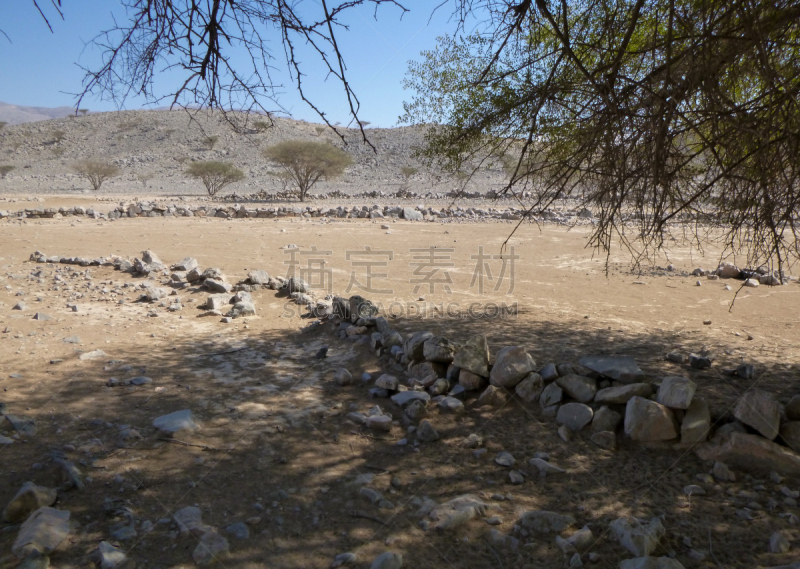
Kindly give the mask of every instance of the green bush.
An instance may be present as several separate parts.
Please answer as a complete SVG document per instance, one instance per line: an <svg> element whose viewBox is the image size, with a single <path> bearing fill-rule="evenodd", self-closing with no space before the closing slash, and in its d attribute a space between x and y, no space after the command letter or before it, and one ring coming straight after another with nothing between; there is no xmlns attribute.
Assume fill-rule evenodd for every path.
<svg viewBox="0 0 800 569"><path fill-rule="evenodd" d="M224 187L230 184L241 180L245 178L245 174L239 169L228 163L213 161L200 161L190 164L185 173L190 177L201 180L208 192L210 196L214 196Z"/></svg>
<svg viewBox="0 0 800 569"><path fill-rule="evenodd" d="M209 150L213 150L213 149L219 140L219 136L213 135L212 136L208 136L203 139L203 143L206 147Z"/></svg>
<svg viewBox="0 0 800 569"><path fill-rule="evenodd" d="M4 165L0 166L0 179L5 179L8 173L9 173L16 168L12 165Z"/></svg>

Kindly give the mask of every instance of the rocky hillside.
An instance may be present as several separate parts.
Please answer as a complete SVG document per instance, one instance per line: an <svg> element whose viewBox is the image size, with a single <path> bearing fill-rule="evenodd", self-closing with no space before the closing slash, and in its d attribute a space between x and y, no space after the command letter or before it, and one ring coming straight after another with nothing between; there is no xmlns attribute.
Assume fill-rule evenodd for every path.
<svg viewBox="0 0 800 569"><path fill-rule="evenodd" d="M282 190L282 183L275 175L278 169L262 156L261 149L284 140L299 139L326 141L343 146L334 133L320 125L277 117L270 128L262 130L253 127L259 117L250 117L246 127L234 129L219 113L205 111L159 110L102 113L9 126L0 131L0 165L14 165L14 169L0 184L0 193L70 193L88 191L89 185L69 169L79 159L99 159L113 162L122 168L122 174L106 183L99 192L106 194L203 195L203 185L184 176L187 162L202 160L218 160L230 162L245 171L247 179L227 188L227 193L252 194L260 191L275 192ZM345 148L354 158L355 164L339 179L319 183L311 192L318 193L335 190L352 193L376 190L393 193L406 184L400 169L407 165L420 170L407 183L412 190L447 191L461 185L457 179L435 176L413 158L413 149L424 142L424 127L405 127L388 129L368 129L368 135L378 152L361 142L358 130L345 129L347 144ZM487 191L502 184L503 174L499 167L494 170L485 170L467 186L470 191ZM211 150L206 142L207 137L219 137ZM244 115L234 117L244 123Z"/></svg>
<svg viewBox="0 0 800 569"><path fill-rule="evenodd" d="M4 122L10 125L13 125L38 121L43 121L58 118L66 117L74 113L75 109L72 107L57 107L55 108L23 106L0 102L0 122Z"/></svg>

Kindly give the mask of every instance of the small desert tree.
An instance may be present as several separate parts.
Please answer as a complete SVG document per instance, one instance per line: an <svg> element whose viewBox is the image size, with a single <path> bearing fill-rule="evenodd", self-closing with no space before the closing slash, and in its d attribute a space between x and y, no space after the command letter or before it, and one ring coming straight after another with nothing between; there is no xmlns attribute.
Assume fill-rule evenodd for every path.
<svg viewBox="0 0 800 569"><path fill-rule="evenodd" d="M86 159L73 164L71 168L80 176L88 180L91 185L93 190L98 190L105 181L112 177L116 176L120 173L120 169L114 164L98 160Z"/></svg>
<svg viewBox="0 0 800 569"><path fill-rule="evenodd" d="M309 191L317 181L323 178L328 179L341 175L348 166L352 164L353 160L347 153L327 143L297 140L289 140L264 149L264 156L278 164L291 179L297 187L297 193L300 201L304 201Z"/></svg>
<svg viewBox="0 0 800 569"><path fill-rule="evenodd" d="M4 165L0 166L0 179L5 179L8 173L15 169L15 166L11 165Z"/></svg>
<svg viewBox="0 0 800 569"><path fill-rule="evenodd" d="M219 140L219 136L215 135L211 135L213 136L208 136L203 139L203 143L206 147L208 149L212 151Z"/></svg>
<svg viewBox="0 0 800 569"><path fill-rule="evenodd" d="M239 169L228 163L213 161L201 161L190 164L186 171L186 175L201 180L211 197L215 196L219 190L230 184L241 180L245 178L245 174Z"/></svg>
<svg viewBox="0 0 800 569"><path fill-rule="evenodd" d="M267 131L270 127L269 123L263 120L258 120L253 122L253 127L258 133L262 133Z"/></svg>
<svg viewBox="0 0 800 569"><path fill-rule="evenodd" d="M2 130L8 123L5 121L0 121L0 130Z"/></svg>
<svg viewBox="0 0 800 569"><path fill-rule="evenodd" d="M56 143L62 142L66 137L67 133L63 130L55 130L51 132L51 136L53 137L53 142Z"/></svg>
<svg viewBox="0 0 800 569"><path fill-rule="evenodd" d="M84 117L89 111L89 109L85 109L86 108L82 109L78 109L79 114L80 112Z"/></svg>
<svg viewBox="0 0 800 569"><path fill-rule="evenodd" d="M138 180L142 183L143 187L146 187L148 182L155 176L152 172L145 172L143 173L138 173L136 176Z"/></svg>
<svg viewBox="0 0 800 569"><path fill-rule="evenodd" d="M317 136L321 136L326 129L326 127L320 126L316 126L315 129Z"/></svg>
<svg viewBox="0 0 800 569"><path fill-rule="evenodd" d="M405 180L407 181L414 175L418 173L418 169L413 167L406 166L402 166L400 170Z"/></svg>

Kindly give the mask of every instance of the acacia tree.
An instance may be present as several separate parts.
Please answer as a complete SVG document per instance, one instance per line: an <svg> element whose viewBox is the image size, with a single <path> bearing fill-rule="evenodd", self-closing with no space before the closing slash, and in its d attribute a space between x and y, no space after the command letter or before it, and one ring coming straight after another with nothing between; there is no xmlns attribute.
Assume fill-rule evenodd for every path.
<svg viewBox="0 0 800 569"><path fill-rule="evenodd" d="M281 167L286 177L292 181L297 187L297 194L300 201L304 201L310 189L322 178L329 179L342 174L347 167L351 165L353 161L349 154L328 143L298 140L289 140L264 149L264 155Z"/></svg>
<svg viewBox="0 0 800 569"><path fill-rule="evenodd" d="M95 191L99 189L106 180L119 174L121 170L116 165L99 160L90 159L86 159L77 162L70 167L79 175L87 180Z"/></svg>
<svg viewBox="0 0 800 569"><path fill-rule="evenodd" d="M201 180L210 196L215 196L221 189L230 184L244 179L246 174L231 164L217 161L198 161L190 164L186 171L186 175Z"/></svg>
<svg viewBox="0 0 800 569"><path fill-rule="evenodd" d="M531 215L540 213L561 197L579 195L598 218L590 243L606 250L619 238L638 256L661 246L678 221L697 223L693 236L698 243L712 235L701 228L724 227L725 243L733 249L747 249L750 263L773 259L780 266L788 259L799 259L796 221L800 216L800 11L799 1L731 2L720 0L611 0L607 1L545 0L456 2L464 19L479 7L484 18L474 35L443 37L435 50L423 52L423 59L410 65L406 86L416 91L401 120L410 124L440 124L430 130L422 157L452 172L477 167L494 154L514 157L506 192L521 199L521 189L535 196L526 204ZM634 231L624 231L629 220L637 225Z"/></svg>

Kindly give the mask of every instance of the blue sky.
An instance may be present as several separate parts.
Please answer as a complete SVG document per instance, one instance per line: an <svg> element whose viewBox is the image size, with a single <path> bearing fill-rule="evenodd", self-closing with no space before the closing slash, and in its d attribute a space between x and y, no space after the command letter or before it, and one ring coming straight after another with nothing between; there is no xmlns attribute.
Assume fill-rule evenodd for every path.
<svg viewBox="0 0 800 569"><path fill-rule="evenodd" d="M111 26L114 17L125 18L118 0L66 0L63 4L64 20L51 8L46 11L53 29L51 33L30 0L0 0L0 27L9 39L0 35L0 101L19 105L51 107L75 105L73 94L81 91L82 67L97 67L99 52L86 45L97 33ZM403 90L402 83L410 59L419 59L420 51L433 48L437 37L453 30L454 24L449 21L450 11L443 9L430 16L436 2L413 0L402 3L410 10L400 20L400 10L390 6L380 8L376 22L373 7L365 6L353 9L346 20L351 30L338 32L340 45L348 64L348 77L362 104L359 116L374 126L387 127L395 126L404 100L411 99L411 93ZM349 120L341 89L334 79L324 81L320 68L313 63L312 54L306 52L302 58L307 64L309 97L326 111L332 122ZM276 77L287 86L279 101L295 118L319 122L313 110L300 100L285 73L279 73ZM115 104L90 97L81 106L92 111L116 110ZM285 69L281 44L278 37L273 43L277 68ZM137 98L128 100L124 108L132 109L142 108L146 101ZM321 10L315 0L308 0L307 10ZM167 86L173 82L165 76L161 84ZM46 8L50 0L44 0L39 3Z"/></svg>

